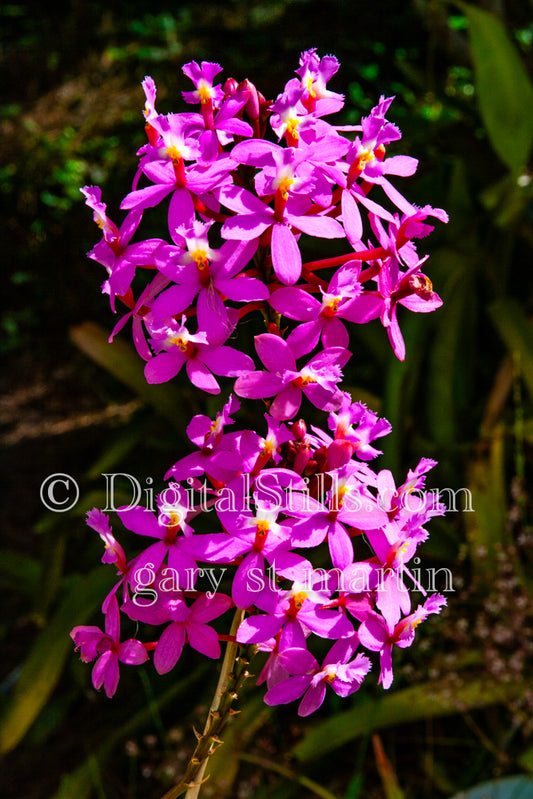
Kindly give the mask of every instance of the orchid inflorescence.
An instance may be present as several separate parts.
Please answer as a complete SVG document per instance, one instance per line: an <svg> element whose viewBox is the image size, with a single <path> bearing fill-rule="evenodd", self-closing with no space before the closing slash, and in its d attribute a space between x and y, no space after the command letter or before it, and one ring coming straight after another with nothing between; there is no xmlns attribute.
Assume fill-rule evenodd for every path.
<svg viewBox="0 0 533 799"><path fill-rule="evenodd" d="M186 644L212 659L220 657L220 640L230 640L269 653L257 682L266 684L265 703L273 705L300 699L299 715L308 715L322 704L328 684L340 697L356 692L372 664L363 650L380 654L380 683L387 689L392 683L392 649L412 645L417 625L446 604L436 593L414 608L405 580L426 594L408 565L427 536L426 522L445 511L436 494L425 490L425 476L436 463L423 458L399 486L388 469L373 470L370 464L380 453L374 442L391 431L390 425L338 386L350 354L347 324L381 319L397 358L404 360L405 348L397 317L398 304L414 312L430 312L443 304L422 269L428 256L419 258L414 241L433 231L427 218L448 221L444 210L411 205L388 179L414 174L418 163L413 157L386 154L388 145L400 139L400 130L385 118L393 98L383 98L357 126L331 125L324 117L343 108L343 96L326 88L339 66L335 56L318 57L314 49L302 53L298 70L274 103L267 102L250 81L213 84L222 67L206 61L182 67L195 89L181 93L186 103L200 105L200 113L159 114L155 109L156 89L151 77L144 80L146 142L132 186L120 207L128 212L120 228L109 218L98 187L82 189L104 236L88 255L109 271L103 289L116 313L118 299L127 309L111 333L111 340L131 319L134 341L149 383L168 382L184 368L192 385L213 395L221 392L217 376L236 378L229 400L215 419L195 415L186 430L194 451L176 461L165 477L169 485L158 497L157 508L125 507L117 511L124 528L154 542L130 560L113 534L108 516L94 508L87 521L105 542L103 561L118 569L119 580L104 602L105 628L77 626L71 634L83 660L95 660L92 683L112 697L119 681L119 663L140 664L152 657L159 674L173 670ZM254 338L260 369L250 355L226 344L247 314L262 314L266 330ZM168 238L132 242L146 210L168 200ZM263 431L232 429L241 404L236 397L265 400L267 411ZM300 247L314 238L347 240L347 253L305 263ZM120 611L130 619L163 629L157 641L120 640ZM223 635L209 624L234 607L243 613L235 635ZM297 417L307 399L326 416L327 430ZM314 636L333 643L320 664L312 653ZM265 139L269 126L278 142Z"/></svg>

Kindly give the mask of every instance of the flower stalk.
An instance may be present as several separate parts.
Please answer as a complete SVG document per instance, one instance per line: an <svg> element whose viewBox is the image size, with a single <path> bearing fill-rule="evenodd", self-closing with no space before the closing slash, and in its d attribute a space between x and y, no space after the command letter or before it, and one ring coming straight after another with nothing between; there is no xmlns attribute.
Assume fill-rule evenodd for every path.
<svg viewBox="0 0 533 799"><path fill-rule="evenodd" d="M173 799L185 793L185 799L197 799L202 785L208 778L204 776L209 759L223 743L220 736L229 718L239 712L232 705L245 681L250 675L248 667L257 647L253 645L241 646L234 640L230 640L227 645L217 686L202 735L196 732L198 740L184 775L178 784L169 790L161 799ZM235 612L229 636L234 637L244 617L244 611L238 608Z"/></svg>

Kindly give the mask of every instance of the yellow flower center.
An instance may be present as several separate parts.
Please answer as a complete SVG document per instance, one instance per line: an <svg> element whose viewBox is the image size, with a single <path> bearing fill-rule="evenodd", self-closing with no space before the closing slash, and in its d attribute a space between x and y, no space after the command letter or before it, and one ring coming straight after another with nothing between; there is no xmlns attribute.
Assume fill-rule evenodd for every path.
<svg viewBox="0 0 533 799"><path fill-rule="evenodd" d="M292 597L292 602L297 610L300 610L304 602L307 597L307 592L301 591L297 593Z"/></svg>
<svg viewBox="0 0 533 799"><path fill-rule="evenodd" d="M322 311L322 315L327 318L331 318L337 314L339 305L342 299L341 297L336 297L330 299L325 306Z"/></svg>
<svg viewBox="0 0 533 799"><path fill-rule="evenodd" d="M327 673L325 677L325 681L329 683L332 683L336 677L336 671L334 665L330 665L326 667L326 669Z"/></svg>
<svg viewBox="0 0 533 799"><path fill-rule="evenodd" d="M201 85L198 90L198 93L201 103L204 104L208 102L210 98L210 90L207 86Z"/></svg>
<svg viewBox="0 0 533 799"><path fill-rule="evenodd" d="M180 335L179 337L175 337L171 339L171 343L179 347L179 348L182 352L186 352L187 350L188 345L188 341L182 337Z"/></svg>
<svg viewBox="0 0 533 799"><path fill-rule="evenodd" d="M202 249L197 249L189 253L195 262L198 269L204 269L208 267L208 263L207 252Z"/></svg>
<svg viewBox="0 0 533 799"><path fill-rule="evenodd" d="M289 192L291 185L294 183L294 179L289 177L285 177L280 180L278 187L278 192L280 193L284 200L287 200Z"/></svg>
<svg viewBox="0 0 533 799"><path fill-rule="evenodd" d="M373 150L365 150L360 153L357 159L357 163L359 170L363 170L366 164L371 161L375 158L375 154Z"/></svg>
<svg viewBox="0 0 533 799"><path fill-rule="evenodd" d="M173 163L178 163L183 159L180 152L175 145L171 145L173 146L168 147L166 151L168 156L169 156Z"/></svg>
<svg viewBox="0 0 533 799"><path fill-rule="evenodd" d="M273 448L273 443L269 441L265 441L264 445L262 449L261 454L266 457L266 456L270 457L272 454L274 447Z"/></svg>
<svg viewBox="0 0 533 799"><path fill-rule="evenodd" d="M175 527L181 524L181 518L180 514L175 511L171 511L168 515L169 520L168 527Z"/></svg>
<svg viewBox="0 0 533 799"><path fill-rule="evenodd" d="M316 379L309 375L302 376L302 375L293 380L292 383L297 387L301 388L305 387L311 383L316 383L317 381Z"/></svg>
<svg viewBox="0 0 533 799"><path fill-rule="evenodd" d="M290 118L287 123L287 131L293 139L298 139L299 135L297 129L299 124L299 120L295 118Z"/></svg>

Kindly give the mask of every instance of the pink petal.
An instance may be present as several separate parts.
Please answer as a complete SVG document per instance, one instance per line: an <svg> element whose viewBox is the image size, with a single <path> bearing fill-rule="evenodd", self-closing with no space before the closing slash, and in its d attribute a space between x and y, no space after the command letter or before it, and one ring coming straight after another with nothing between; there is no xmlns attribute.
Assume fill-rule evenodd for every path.
<svg viewBox="0 0 533 799"><path fill-rule="evenodd" d="M164 674L171 670L177 662L181 654L185 640L185 629L183 624L178 622L173 622L164 630L157 644L154 654L154 666L159 674Z"/></svg>
<svg viewBox="0 0 533 799"><path fill-rule="evenodd" d="M212 351L205 351L202 355L202 360L215 374L224 376L235 377L248 374L254 369L254 364L251 358L247 355L231 347L225 346L221 346Z"/></svg>
<svg viewBox="0 0 533 799"><path fill-rule="evenodd" d="M270 413L272 417L278 420L288 420L293 418L297 413L301 404L302 393L300 389L293 385L289 385L274 400L270 408Z"/></svg>
<svg viewBox="0 0 533 799"><path fill-rule="evenodd" d="M216 394L220 393L220 387L218 383L207 367L197 359L192 360L188 360L186 367L187 373L193 385L211 394Z"/></svg>
<svg viewBox="0 0 533 799"><path fill-rule="evenodd" d="M270 688L265 695L264 700L267 705L271 705L286 704L299 698L309 685L311 678L307 675L298 675L279 682Z"/></svg>
<svg viewBox="0 0 533 799"><path fill-rule="evenodd" d="M220 646L217 633L214 629L206 625L189 621L186 625L187 635L190 645L199 652L211 658L216 658L220 657Z"/></svg>
<svg viewBox="0 0 533 799"><path fill-rule="evenodd" d="M116 642L118 642L120 638L120 616L118 602L115 596L113 596L108 605L105 620L105 632Z"/></svg>
<svg viewBox="0 0 533 799"><path fill-rule="evenodd" d="M163 352L151 359L145 366L144 372L147 382L151 384L166 382L174 377L178 374L186 360L185 354L176 348L176 351L170 352Z"/></svg>
<svg viewBox="0 0 533 799"><path fill-rule="evenodd" d="M354 246L361 241L363 233L363 226L360 212L357 204L349 191L343 191L341 203L342 205L342 218L346 235L351 244Z"/></svg>
<svg viewBox="0 0 533 799"><path fill-rule="evenodd" d="M271 372L280 375L284 370L292 371L296 371L296 364L295 359L290 347L285 340L278 336L273 334L265 333L255 337L255 342L256 350L261 360L267 369Z"/></svg>
<svg viewBox="0 0 533 799"><path fill-rule="evenodd" d="M279 280L286 285L292 285L297 281L301 274L302 264L301 254L295 238L288 227L285 224L275 223L272 229L272 240L271 244L272 262L275 273Z"/></svg>
<svg viewBox="0 0 533 799"><path fill-rule="evenodd" d="M326 692L326 685L323 680L316 686L312 686L307 690L298 708L298 715L304 717L309 715L321 706L324 700Z"/></svg>
<svg viewBox="0 0 533 799"><path fill-rule="evenodd" d="M130 639L119 645L118 659L125 664L136 665L142 664L148 660L148 655L144 646L141 642L135 639Z"/></svg>
<svg viewBox="0 0 533 799"><path fill-rule="evenodd" d="M163 527L159 523L156 515L146 508L137 506L132 508L119 508L117 512L124 526L129 530L135 533L152 537L162 539L165 531Z"/></svg>
<svg viewBox="0 0 533 799"><path fill-rule="evenodd" d="M238 568L233 580L232 593L233 600L236 606L240 608L245 609L254 604L257 597L258 591L253 589L261 586L261 579L260 575L264 575L264 558L262 554L257 552L251 552L243 561Z"/></svg>
<svg viewBox="0 0 533 799"><path fill-rule="evenodd" d="M249 373L238 378L235 383L234 388L235 393L239 396L252 399L257 399L270 397L276 394L283 389L284 381L278 376L266 371L258 371Z"/></svg>

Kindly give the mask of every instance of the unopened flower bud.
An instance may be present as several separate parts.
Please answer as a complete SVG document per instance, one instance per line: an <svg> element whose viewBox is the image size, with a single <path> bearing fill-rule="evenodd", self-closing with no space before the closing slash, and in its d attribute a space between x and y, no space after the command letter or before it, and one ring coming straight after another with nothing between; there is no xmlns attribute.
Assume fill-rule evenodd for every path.
<svg viewBox="0 0 533 799"><path fill-rule="evenodd" d="M306 435L307 431L306 423L303 419L299 419L291 425L290 430L295 437L297 441L303 441Z"/></svg>
<svg viewBox="0 0 533 799"><path fill-rule="evenodd" d="M225 82L223 88L225 98L232 96L239 90L239 85L236 79L229 77Z"/></svg>
<svg viewBox="0 0 533 799"><path fill-rule="evenodd" d="M250 118L251 119L258 119L260 115L260 105L259 94L254 84L246 78L245 80L240 83L238 89L240 91L248 91L248 99L244 109Z"/></svg>

